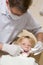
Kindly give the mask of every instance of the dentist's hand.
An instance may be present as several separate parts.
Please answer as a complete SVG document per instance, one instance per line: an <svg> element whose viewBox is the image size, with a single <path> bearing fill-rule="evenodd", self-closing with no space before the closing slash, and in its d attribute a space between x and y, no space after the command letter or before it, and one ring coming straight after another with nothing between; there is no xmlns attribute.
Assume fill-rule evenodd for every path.
<svg viewBox="0 0 43 65"><path fill-rule="evenodd" d="M34 48L31 49L31 53L35 53L33 54L36 55L40 54L43 50L43 43L40 41L38 41L34 47Z"/></svg>

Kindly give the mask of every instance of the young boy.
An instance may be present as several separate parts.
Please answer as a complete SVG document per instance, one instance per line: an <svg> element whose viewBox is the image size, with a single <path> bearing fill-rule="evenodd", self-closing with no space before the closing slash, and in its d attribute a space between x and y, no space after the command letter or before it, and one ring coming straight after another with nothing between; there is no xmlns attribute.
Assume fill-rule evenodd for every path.
<svg viewBox="0 0 43 65"><path fill-rule="evenodd" d="M12 65L13 63L17 65L27 65L30 64L31 65L31 64L34 65L34 63L35 63L35 65L37 65L37 63L36 63L34 58L30 57L30 55L31 54L30 52L32 47L34 47L35 43L36 43L36 40L33 38L34 36L31 35L31 36L27 34L18 38L17 40L13 42L13 44L10 45L9 44L0 44L0 50L2 50L8 52L10 55L5 55L1 57L1 65L5 65L5 64L7 65L7 64L9 65L9 62L10 62L10 65ZM12 55L11 57L10 55ZM29 56L29 58L27 56ZM12 57L12 56L14 56ZM6 63L4 64L4 63ZM16 57L15 57L16 56ZM21 64L22 63L22 64ZM25 64L24 63L25 63Z"/></svg>

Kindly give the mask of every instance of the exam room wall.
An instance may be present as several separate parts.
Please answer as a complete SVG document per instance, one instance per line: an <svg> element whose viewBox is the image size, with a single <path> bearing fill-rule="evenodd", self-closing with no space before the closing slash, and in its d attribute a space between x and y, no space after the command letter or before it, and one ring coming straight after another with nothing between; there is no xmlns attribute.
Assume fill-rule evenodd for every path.
<svg viewBox="0 0 43 65"><path fill-rule="evenodd" d="M40 15L40 11L43 10L43 0L33 0L32 6L30 7L30 11L31 13L34 17L42 26L43 28L43 16Z"/></svg>

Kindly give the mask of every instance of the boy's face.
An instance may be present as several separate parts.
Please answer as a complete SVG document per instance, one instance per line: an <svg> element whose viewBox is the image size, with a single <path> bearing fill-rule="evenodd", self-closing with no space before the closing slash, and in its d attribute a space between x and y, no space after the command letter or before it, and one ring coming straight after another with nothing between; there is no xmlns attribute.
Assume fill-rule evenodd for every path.
<svg viewBox="0 0 43 65"><path fill-rule="evenodd" d="M29 52L27 51L31 50L31 43L29 39L28 38L24 38L24 40L23 38L20 44L20 46L21 46L23 50Z"/></svg>

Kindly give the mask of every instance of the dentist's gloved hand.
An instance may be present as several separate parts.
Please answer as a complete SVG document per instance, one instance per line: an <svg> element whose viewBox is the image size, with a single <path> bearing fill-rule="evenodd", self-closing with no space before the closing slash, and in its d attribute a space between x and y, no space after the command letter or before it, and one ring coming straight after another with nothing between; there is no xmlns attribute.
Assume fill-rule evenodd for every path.
<svg viewBox="0 0 43 65"><path fill-rule="evenodd" d="M43 43L40 41L38 41L34 47L34 48L31 49L31 53L35 53L33 54L36 55L40 54L43 50Z"/></svg>

